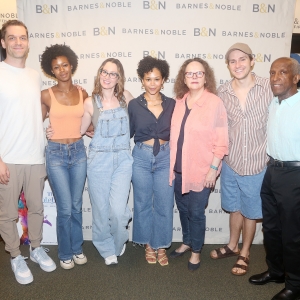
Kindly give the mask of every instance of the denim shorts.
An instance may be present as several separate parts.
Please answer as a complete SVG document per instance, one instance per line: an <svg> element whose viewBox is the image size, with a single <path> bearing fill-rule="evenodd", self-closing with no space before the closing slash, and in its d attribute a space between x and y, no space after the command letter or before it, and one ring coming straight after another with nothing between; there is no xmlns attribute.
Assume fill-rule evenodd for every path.
<svg viewBox="0 0 300 300"><path fill-rule="evenodd" d="M238 174L234 171L223 161L221 176L221 201L222 207L225 211L230 212L239 212L245 217L249 219L262 219L262 207L260 193L262 183L266 169L259 173L254 175L250 175L242 176Z"/></svg>

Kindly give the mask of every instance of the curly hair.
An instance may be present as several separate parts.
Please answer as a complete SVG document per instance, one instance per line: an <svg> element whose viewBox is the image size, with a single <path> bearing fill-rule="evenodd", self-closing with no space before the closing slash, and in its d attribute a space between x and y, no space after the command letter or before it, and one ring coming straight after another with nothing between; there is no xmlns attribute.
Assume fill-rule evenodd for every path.
<svg viewBox="0 0 300 300"><path fill-rule="evenodd" d="M139 77L141 80L143 79L145 74L152 71L155 68L157 68L160 72L163 79L165 81L168 79L169 75L169 69L170 69L169 65L166 60L162 60L155 58L151 56L146 56L141 60L139 61L138 66L137 73Z"/></svg>
<svg viewBox="0 0 300 300"><path fill-rule="evenodd" d="M124 95L125 76L124 69L121 63L118 59L113 58L109 58L102 62L102 63L97 72L97 75L94 82L94 89L92 93L92 97L94 98L94 96L98 94L101 97L103 97L102 88L100 82L100 74L102 69L108 61L109 62L113 63L117 66L119 78L117 83L114 89L114 94L122 106L126 105L126 103L124 100Z"/></svg>
<svg viewBox="0 0 300 300"><path fill-rule="evenodd" d="M204 84L205 89L214 94L217 94L216 87L216 82L213 69L211 68L207 62L200 58L192 58L194 59L189 59L184 62L180 68L174 84L174 91L176 98L180 99L190 90L184 82L185 77L185 73L187 65L195 61L200 63L204 67L205 73L205 77L206 81L205 86Z"/></svg>
<svg viewBox="0 0 300 300"><path fill-rule="evenodd" d="M41 67L45 74L49 75L50 77L55 78L54 74L52 72L52 60L57 58L58 57L63 56L67 58L70 64L73 67L71 71L73 75L76 70L78 65L78 58L74 51L68 46L66 45L62 45L56 44L46 48L41 57Z"/></svg>

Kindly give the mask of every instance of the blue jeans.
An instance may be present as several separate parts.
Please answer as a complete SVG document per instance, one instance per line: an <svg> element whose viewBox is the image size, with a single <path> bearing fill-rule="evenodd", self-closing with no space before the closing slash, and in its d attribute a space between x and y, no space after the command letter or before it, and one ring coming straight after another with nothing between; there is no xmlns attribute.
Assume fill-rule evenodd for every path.
<svg viewBox="0 0 300 300"><path fill-rule="evenodd" d="M153 156L153 147L142 143L136 143L132 153L134 158L132 179L134 196L133 240L137 244L148 244L154 249L166 248L171 245L173 228L174 187L169 185L170 150L168 142L160 146L160 151L157 156Z"/></svg>
<svg viewBox="0 0 300 300"><path fill-rule="evenodd" d="M119 255L122 250L124 243L128 240L129 236L127 229L128 223L131 217L131 213L127 204L130 188L133 161L130 150L122 150L114 152L104 152L96 151L90 148L88 160L88 168L87 173L89 193L92 206L92 240L94 245L102 257L106 258L112 255Z"/></svg>
<svg viewBox="0 0 300 300"><path fill-rule="evenodd" d="M87 164L86 151L82 138L78 141L71 144L62 144L49 141L46 150L46 169L50 185L56 202L57 210L57 229L58 251L58 256L60 260L69 260L74 255L82 253L83 236L82 231L82 197L86 176Z"/></svg>
<svg viewBox="0 0 300 300"><path fill-rule="evenodd" d="M262 205L260 193L263 180L266 170L266 168L259 173L254 175L248 175L242 176L238 174L232 169L224 162L222 166L222 170L220 184L221 182L221 201L222 207L225 211L230 212L235 212L239 211L243 216L249 219L262 219Z"/></svg>
<svg viewBox="0 0 300 300"><path fill-rule="evenodd" d="M183 244L187 245L191 247L193 252L200 253L201 250L204 243L206 222L205 209L208 203L208 199L210 194L210 188L205 188L199 192L190 191L189 193L182 194L182 174L175 173L175 194L176 204L179 211L182 229L183 239Z"/></svg>

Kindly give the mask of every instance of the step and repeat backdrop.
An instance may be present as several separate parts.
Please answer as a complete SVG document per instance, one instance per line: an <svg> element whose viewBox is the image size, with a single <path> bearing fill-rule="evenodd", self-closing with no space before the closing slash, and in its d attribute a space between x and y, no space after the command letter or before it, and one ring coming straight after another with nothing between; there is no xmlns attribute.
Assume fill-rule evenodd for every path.
<svg viewBox="0 0 300 300"><path fill-rule="evenodd" d="M17 11L10 7L12 0L5 0L9 10L2 10L1 6L0 20L1 24L7 19L18 18L28 26L30 42L30 51L27 62L28 66L40 71L43 79L43 90L57 83L41 73L40 58L46 46L57 44L66 44L75 51L79 59L79 66L73 78L74 82L87 90L88 94L92 93L95 75L102 61L110 57L119 59L124 66L126 78L126 87L135 97L142 93L141 84L136 73L137 64L144 56L148 55L167 60L171 67L169 81L165 84L164 93L169 96L173 95L173 85L180 66L186 59L197 57L207 60L215 72L218 86L231 78L225 62L225 53L232 44L241 42L249 44L255 55L254 71L261 76L268 77L270 65L278 57L290 55L291 37L295 23L294 14L296 0L283 1L279 0L266 1L254 0L220 0L200 1L188 0L144 1L140 0L124 1L62 0L45 1L41 0L17 0ZM211 194L206 212L207 219L205 243L227 243L229 235L229 215L220 208L220 186L218 181L215 189ZM44 233L43 244L56 244L56 206L50 187L46 180L43 199L45 210ZM83 231L85 240L92 240L92 216L87 184L83 194ZM178 211L175 204L174 212L173 241L181 241L181 229ZM254 243L262 243L261 223L258 222ZM133 213L132 189L129 198L129 206ZM85 137L85 144L87 148L91 139ZM20 235L25 230L20 224ZM131 222L129 228L131 238Z"/></svg>

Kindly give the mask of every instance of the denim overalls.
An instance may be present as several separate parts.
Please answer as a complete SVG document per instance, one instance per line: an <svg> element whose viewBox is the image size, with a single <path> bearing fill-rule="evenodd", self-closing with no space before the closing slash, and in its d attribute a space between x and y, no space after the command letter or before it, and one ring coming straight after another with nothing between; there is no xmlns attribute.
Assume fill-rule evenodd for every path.
<svg viewBox="0 0 300 300"><path fill-rule="evenodd" d="M130 146L129 119L126 107L120 107L113 109L103 111L103 107L98 94L92 101L96 101L100 114L94 134L94 136L89 146L89 152L87 164L87 174L89 193L92 206L92 237L93 243L103 258L106 258L112 255L119 255L122 249L124 244L128 239L128 232L126 227L131 216L127 203L130 187L132 172L132 167L133 159L131 155Z"/></svg>

